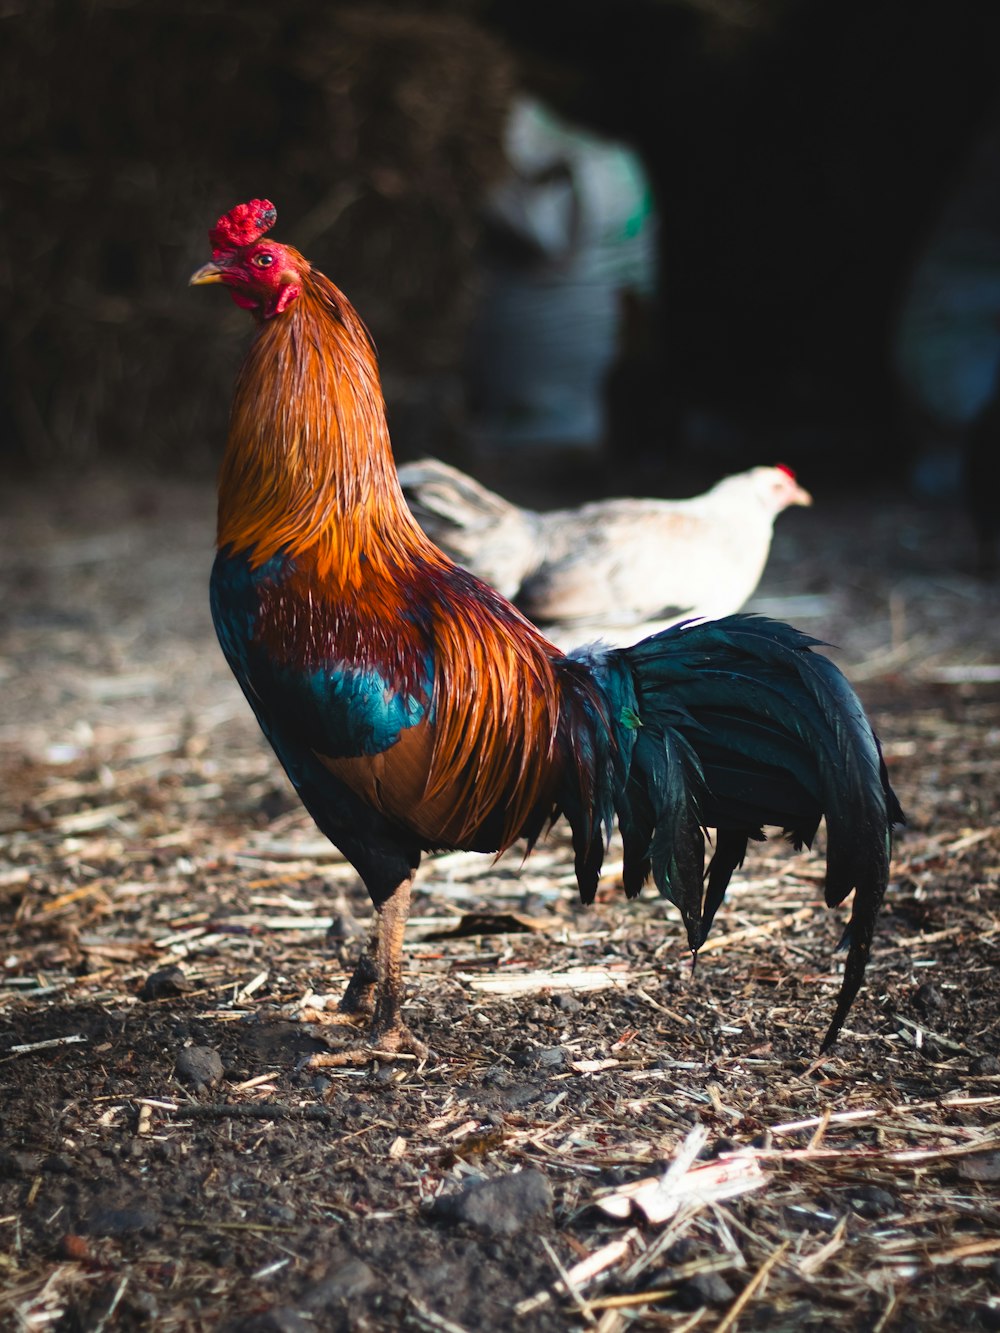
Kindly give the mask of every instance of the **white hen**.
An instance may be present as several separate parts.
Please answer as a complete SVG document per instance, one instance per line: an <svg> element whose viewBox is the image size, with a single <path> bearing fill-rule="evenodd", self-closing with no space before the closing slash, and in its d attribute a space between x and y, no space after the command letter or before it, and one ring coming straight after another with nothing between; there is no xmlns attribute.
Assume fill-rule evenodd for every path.
<svg viewBox="0 0 1000 1333"><path fill-rule="evenodd" d="M540 513L515 506L456 469L431 458L398 469L409 507L432 539L458 561L512 600L560 646L576 646L587 636L625 645L685 618L717 618L739 610L755 591L769 555L774 519L789 505L810 505L812 500L787 467L759 467L725 478L703 494L688 500L614 499L593 502L576 508Z"/></svg>

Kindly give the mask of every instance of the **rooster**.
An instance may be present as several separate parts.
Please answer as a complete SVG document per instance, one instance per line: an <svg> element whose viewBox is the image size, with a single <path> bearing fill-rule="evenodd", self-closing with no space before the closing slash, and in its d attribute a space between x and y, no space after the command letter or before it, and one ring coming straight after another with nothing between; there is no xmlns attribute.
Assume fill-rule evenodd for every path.
<svg viewBox="0 0 1000 1333"><path fill-rule="evenodd" d="M516 506L453 467L430 458L402 466L398 473L410 508L429 536L457 560L504 594L561 646L597 636L622 644L688 618L717 618L739 610L755 591L768 559L775 517L790 505L811 505L812 498L786 466L760 467L725 478L703 494L688 500L616 499L597 501L577 508L538 513Z"/></svg>
<svg viewBox="0 0 1000 1333"><path fill-rule="evenodd" d="M581 899L594 900L609 831L616 817L624 845L624 892L635 897L648 879L680 909L691 950L701 947L732 874L767 824L783 829L796 847L810 844L824 815L827 826L826 901L837 906L854 890L844 981L822 1049L832 1044L861 984L888 875L892 824L902 818L872 728L847 681L805 635L788 626L748 615L677 627L627 649L587 649L565 656L497 592L454 563L432 544L409 513L394 469L374 347L362 321L341 291L292 247L265 238L277 217L268 200L233 207L210 231L213 258L190 281L223 284L258 327L239 375L219 481L218 550L211 578L211 607L220 643L258 721L314 822L358 870L375 907L372 935L341 1002L348 1020L370 1026L365 1036L331 1058L344 1063L426 1050L401 1019L401 948L413 882L423 852L447 848L499 853L521 837L529 848L557 815L569 821ZM707 829L717 830L705 886L704 861Z"/></svg>

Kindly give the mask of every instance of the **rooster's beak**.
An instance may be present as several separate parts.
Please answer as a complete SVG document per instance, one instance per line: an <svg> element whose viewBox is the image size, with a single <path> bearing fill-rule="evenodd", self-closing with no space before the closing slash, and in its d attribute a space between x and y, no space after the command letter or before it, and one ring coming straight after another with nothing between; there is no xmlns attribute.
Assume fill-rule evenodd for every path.
<svg viewBox="0 0 1000 1333"><path fill-rule="evenodd" d="M213 261L202 266L189 278L189 285L199 285L211 283L217 283L223 281L223 272L219 265Z"/></svg>

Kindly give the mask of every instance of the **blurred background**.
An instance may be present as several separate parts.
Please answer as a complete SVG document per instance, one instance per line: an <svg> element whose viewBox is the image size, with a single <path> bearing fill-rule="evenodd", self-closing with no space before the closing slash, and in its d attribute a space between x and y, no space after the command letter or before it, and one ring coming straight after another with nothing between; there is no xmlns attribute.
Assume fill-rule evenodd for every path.
<svg viewBox="0 0 1000 1333"><path fill-rule="evenodd" d="M1000 5L976 0L472 0L372 3L149 0L7 0L0 9L1 268L8 303L0 328L0 447L4 472L26 479L112 462L209 475L221 450L232 376L248 337L243 314L188 291L185 278L207 255L206 228L237 200L266 194L279 206L278 236L303 248L356 302L380 346L396 450L401 460L431 451L523 491L522 478L569 448L580 456L573 483L594 493L678 494L755 462L789 462L816 488L874 483L957 497L968 447L989 417L1000 350Z"/></svg>
<svg viewBox="0 0 1000 1333"><path fill-rule="evenodd" d="M998 1329L996 1102L1000 941L1000 0L0 0L0 1211L16 1239L3 1252L0 1327L60 1329L305 1328L303 1291L340 1290L362 1302L349 1327L396 1330L419 1314L402 1292L446 1302L438 1327L506 1327L503 1314L524 1295L524 1328L570 1327L532 1295L553 1279L532 1230L513 1248L442 1235L416 1211L445 1174L540 1164L553 1182L576 1262L605 1166L617 1184L697 1120L725 1137L814 1125L828 1164L805 1173L770 1154L768 1195L671 1250L641 1280L674 1286L679 1272L723 1287L684 1282L674 1313L609 1307L600 1328L692 1328L710 1305L729 1304L717 1257L743 1271L725 1317L713 1311L700 1326ZM274 236L299 247L353 299L379 347L398 460L432 454L536 510L612 496L687 497L756 464L788 464L815 500L753 525L753 505L727 525L718 551L664 525L663 555L630 562L618 542L601 565L587 545L587 587L606 596L611 567L645 597L662 569L719 590L727 573L740 601L754 533L765 574L748 608L795 624L826 644L862 695L908 817L853 1037L842 1064L811 1063L839 924L821 905L822 870L775 839L750 857L695 975L674 914L648 901L573 916L564 874L573 856L564 832L520 869L451 855L419 879L408 971L455 1025L440 1045L469 1047L444 1075L329 1083L328 1111L352 1132L291 1120L199 1119L230 1098L317 1099L289 1069L286 1018L337 986L368 895L317 833L272 755L219 649L207 606L218 468L234 378L252 334L246 312L187 278L210 257L207 231L224 211L255 196L279 210ZM644 979L591 998L501 999L487 1011L470 972L567 977L580 960ZM181 1044L219 1044L227 1089L173 1125L161 1111ZM488 922L483 940L448 938L457 913ZM146 989L165 963L184 994ZM584 1135L542 1141L582 1114Z"/></svg>

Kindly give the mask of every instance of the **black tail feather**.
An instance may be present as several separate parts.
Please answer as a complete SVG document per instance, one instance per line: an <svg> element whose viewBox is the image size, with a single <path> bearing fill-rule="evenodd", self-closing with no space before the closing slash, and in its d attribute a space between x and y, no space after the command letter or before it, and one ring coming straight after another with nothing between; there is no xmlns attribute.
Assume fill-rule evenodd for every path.
<svg viewBox="0 0 1000 1333"><path fill-rule="evenodd" d="M892 825L903 820L877 741L854 691L832 662L811 650L819 643L790 626L743 614L712 623L680 625L626 649L581 653L602 693L615 739L616 762L605 767L604 791L610 790L625 844L625 889L632 895L650 871L659 890L680 908L692 950L703 944L734 872L742 862L749 838L760 838L765 824L783 828L797 846L810 845L821 817L827 824L826 901L834 907L854 891L844 978L823 1051L834 1041L861 985L888 876ZM717 829L715 851L704 883L704 828Z"/></svg>
<svg viewBox="0 0 1000 1333"><path fill-rule="evenodd" d="M699 946L704 943L708 936L717 911L723 901L733 873L742 866L751 834L724 829L717 833L716 848L708 867L701 935Z"/></svg>

